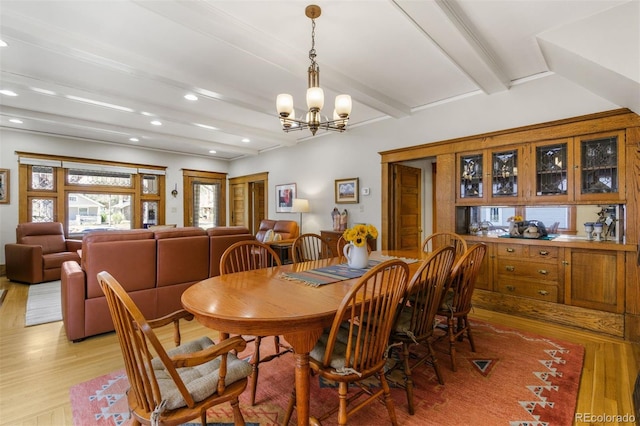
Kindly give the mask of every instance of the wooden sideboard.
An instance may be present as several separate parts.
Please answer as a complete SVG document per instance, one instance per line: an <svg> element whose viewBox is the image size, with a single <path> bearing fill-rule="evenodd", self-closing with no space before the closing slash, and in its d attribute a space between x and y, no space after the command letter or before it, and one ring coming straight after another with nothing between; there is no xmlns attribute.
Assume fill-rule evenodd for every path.
<svg viewBox="0 0 640 426"><path fill-rule="evenodd" d="M339 239L342 235L344 231L321 230L320 232L321 238L327 242L331 246L334 251L334 254L339 255L341 254L337 252L337 243ZM377 250L377 239L373 239L369 238L367 241L367 243L373 252Z"/></svg>
<svg viewBox="0 0 640 426"><path fill-rule="evenodd" d="M596 242L561 236L553 241L465 235L465 239L471 244L481 242L487 245L487 250L474 295L474 305L483 308L581 328L618 337L625 338L625 290L626 286L625 263L626 254L635 255L633 246L612 242Z"/></svg>
<svg viewBox="0 0 640 426"><path fill-rule="evenodd" d="M572 217L561 237L548 241L466 235L468 242L484 242L488 248L474 296L475 306L603 333L640 343L640 197L640 116L627 109L621 109L425 144L381 153L382 199L381 249L393 249L401 222L394 195L396 166L411 161L418 165L420 159L437 165L433 188L434 232L468 232L468 226L460 225L468 209L498 206L513 208L518 216L529 207L548 206L619 205L624 212L616 240L599 242L572 237L584 225Z"/></svg>

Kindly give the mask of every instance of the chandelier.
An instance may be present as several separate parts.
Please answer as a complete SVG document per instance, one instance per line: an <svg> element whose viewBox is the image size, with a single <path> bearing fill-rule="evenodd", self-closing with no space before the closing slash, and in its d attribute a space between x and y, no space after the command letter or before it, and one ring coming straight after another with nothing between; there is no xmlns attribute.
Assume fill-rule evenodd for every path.
<svg viewBox="0 0 640 426"><path fill-rule="evenodd" d="M315 45L315 19L321 15L321 8L316 5L308 5L305 10L305 15L312 20L311 47L309 57L311 64L308 69L308 86L306 98L308 110L305 116L296 119L293 103L293 97L289 94L278 94L276 103L277 110L284 132L296 130L309 129L314 136L319 129L343 132L346 128L352 106L351 97L345 94L338 95L335 99L335 107L332 120L320 114L324 104L324 93L319 83L319 68L315 60L316 56Z"/></svg>

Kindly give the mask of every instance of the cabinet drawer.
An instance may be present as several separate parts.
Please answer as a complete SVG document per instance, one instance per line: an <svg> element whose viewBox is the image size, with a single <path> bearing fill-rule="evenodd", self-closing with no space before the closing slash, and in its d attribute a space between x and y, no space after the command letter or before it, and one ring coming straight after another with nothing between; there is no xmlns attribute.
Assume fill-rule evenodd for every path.
<svg viewBox="0 0 640 426"><path fill-rule="evenodd" d="M534 262L525 260L509 259L502 259L498 258L498 269L497 271L499 278L503 277L522 278L547 281L556 282L559 280L558 267L557 263L548 263Z"/></svg>
<svg viewBox="0 0 640 426"><path fill-rule="evenodd" d="M496 253L498 257L517 257L521 258L526 256L526 250L527 246L523 245L509 244L498 244L497 247L497 253Z"/></svg>
<svg viewBox="0 0 640 426"><path fill-rule="evenodd" d="M537 282L528 282L524 281L500 279L498 283L498 292L511 295L531 298L558 303L558 286L554 285Z"/></svg>
<svg viewBox="0 0 640 426"><path fill-rule="evenodd" d="M529 246L528 248L530 258L538 260L549 259L554 259L554 260L558 259L559 248L557 247L533 246Z"/></svg>

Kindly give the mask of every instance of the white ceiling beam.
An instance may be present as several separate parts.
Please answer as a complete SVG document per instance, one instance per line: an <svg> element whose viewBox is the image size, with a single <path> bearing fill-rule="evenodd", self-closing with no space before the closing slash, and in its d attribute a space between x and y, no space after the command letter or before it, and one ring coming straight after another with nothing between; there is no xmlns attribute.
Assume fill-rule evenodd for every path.
<svg viewBox="0 0 640 426"><path fill-rule="evenodd" d="M144 136L139 137L139 142L124 144L134 146L145 145L146 141L152 141L156 143L164 141L173 144L186 144L209 150L216 150L243 155L259 155L259 150L243 147L239 147L208 140L191 138L167 133L158 133L151 131L142 132L138 129L125 127L120 123L114 125L102 122L96 122L70 117L11 107L4 105L0 111L0 115L8 117L14 117L39 123L45 126L54 126L58 128L72 128L78 130L84 130L88 132L104 134L104 141L123 144L121 140L108 139L115 137L121 138L144 133Z"/></svg>
<svg viewBox="0 0 640 426"><path fill-rule="evenodd" d="M433 2L418 2L410 0L391 0L418 29L428 38L464 73L477 84L480 89L488 94L509 90L510 81L497 56L492 50L487 42L483 40L457 2L452 0L437 0Z"/></svg>

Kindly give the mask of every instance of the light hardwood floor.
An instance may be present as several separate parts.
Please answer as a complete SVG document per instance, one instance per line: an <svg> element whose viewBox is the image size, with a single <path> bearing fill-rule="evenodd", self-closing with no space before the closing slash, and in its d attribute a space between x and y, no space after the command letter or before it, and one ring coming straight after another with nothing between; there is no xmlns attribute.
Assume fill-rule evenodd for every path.
<svg viewBox="0 0 640 426"><path fill-rule="evenodd" d="M69 395L69 387L104 374L123 368L119 346L114 333L93 337L79 343L71 343L66 339L62 322L58 322L30 327L23 327L28 285L10 282L4 277L0 277L0 287L9 290L0 310L0 425L73 425ZM584 345L586 350L576 413L622 415L633 412L632 390L635 378L640 366L640 345L545 323L477 309L471 317ZM194 322L183 327L183 339L187 340L211 332ZM593 422L590 425L630 425L635 423ZM171 342L170 330L160 336L167 344Z"/></svg>

